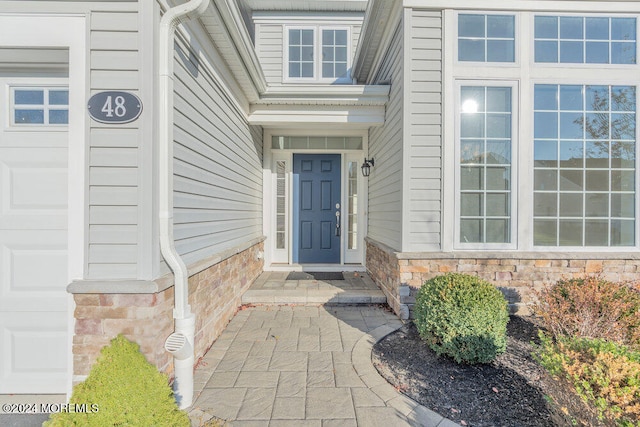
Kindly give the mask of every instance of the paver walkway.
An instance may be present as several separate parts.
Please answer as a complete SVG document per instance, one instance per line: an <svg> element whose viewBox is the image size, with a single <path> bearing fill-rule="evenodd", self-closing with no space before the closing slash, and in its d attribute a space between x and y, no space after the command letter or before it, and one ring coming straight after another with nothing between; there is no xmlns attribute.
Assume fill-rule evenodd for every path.
<svg viewBox="0 0 640 427"><path fill-rule="evenodd" d="M371 362L371 347L379 339L402 325L397 317L380 306L274 306L249 307L239 311L196 369L195 379L196 397L190 415L194 425L199 425L214 416L226 420L233 426L305 426L324 427L333 426L390 427L411 425L448 427L457 425L400 394L377 373Z"/></svg>

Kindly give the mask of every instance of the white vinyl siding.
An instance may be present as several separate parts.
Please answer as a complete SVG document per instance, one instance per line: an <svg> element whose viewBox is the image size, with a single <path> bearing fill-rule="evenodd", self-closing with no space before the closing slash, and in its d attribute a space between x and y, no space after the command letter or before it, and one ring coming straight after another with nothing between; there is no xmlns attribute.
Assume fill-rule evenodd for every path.
<svg viewBox="0 0 640 427"><path fill-rule="evenodd" d="M367 179L369 191L368 228L367 236L400 251L402 243L402 204L403 190L402 185L403 163L403 112L403 66L402 43L403 37L401 24L396 30L381 66L373 82L389 81L391 85L390 97L386 110L385 125L370 130L369 143L369 158L374 158L377 166L372 169L371 174Z"/></svg>
<svg viewBox="0 0 640 427"><path fill-rule="evenodd" d="M272 84L281 84L283 75L283 51L284 41L283 26L275 24L261 24L256 26L256 51L267 83Z"/></svg>
<svg viewBox="0 0 640 427"><path fill-rule="evenodd" d="M89 235L87 279L134 279L139 277L138 248L140 241L138 214L140 207L140 156L143 117L134 122L117 126L101 124L92 120L88 121L89 129ZM91 47L90 58L90 95L105 90L124 90L140 95L141 44L137 8L136 4L121 4L123 11L96 11L91 13L91 29L89 37Z"/></svg>
<svg viewBox="0 0 640 427"><path fill-rule="evenodd" d="M442 125L442 21L441 12L413 10L410 23L411 38L405 51L410 57L410 80L405 91L409 97L407 109L409 127L405 133L405 146L409 151L409 166L404 168L408 174L408 185L406 189L408 216L405 220L407 230L403 244L403 251L427 251L440 249L441 209Z"/></svg>
<svg viewBox="0 0 640 427"><path fill-rule="evenodd" d="M181 40L175 58L175 95L174 204L176 248L188 265L218 253L262 236L262 128L249 126L243 115L225 93L219 83L210 72L210 64L198 63Z"/></svg>

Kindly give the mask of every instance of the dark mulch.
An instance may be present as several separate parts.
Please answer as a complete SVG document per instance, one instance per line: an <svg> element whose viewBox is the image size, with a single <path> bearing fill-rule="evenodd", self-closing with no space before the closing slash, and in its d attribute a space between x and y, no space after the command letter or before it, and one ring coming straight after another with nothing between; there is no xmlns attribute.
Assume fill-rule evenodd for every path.
<svg viewBox="0 0 640 427"><path fill-rule="evenodd" d="M515 427L570 426L576 425L595 426L600 425L592 410L577 397L565 381L553 378L530 356L533 349L532 341L537 343L537 327L527 318L512 316L508 325L508 338L507 351L488 365L461 365L448 358L437 356L420 338L415 326L411 323L386 337L373 347L373 362L377 369L396 389L443 416L465 426L511 426Z"/></svg>

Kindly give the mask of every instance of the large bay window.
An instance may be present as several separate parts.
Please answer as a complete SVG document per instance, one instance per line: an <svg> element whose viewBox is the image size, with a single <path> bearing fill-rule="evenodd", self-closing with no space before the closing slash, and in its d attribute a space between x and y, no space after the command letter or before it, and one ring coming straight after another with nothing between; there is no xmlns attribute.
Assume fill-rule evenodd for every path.
<svg viewBox="0 0 640 427"><path fill-rule="evenodd" d="M447 138L445 150L455 159L454 170L444 184L445 193L455 194L449 199L457 214L451 220L451 247L461 249L495 249L548 250L552 248L612 251L638 247L638 146L637 110L638 88L635 77L640 71L637 61L637 16L592 14L583 15L518 12L508 15L465 12L450 14L450 24L456 24L457 52L447 59L453 71L444 87L455 87L455 107L448 112L454 114L448 123L455 124L454 138ZM490 53L497 46L503 46L503 53ZM511 45L520 46L519 51L512 50ZM500 62L513 62L508 68Z"/></svg>

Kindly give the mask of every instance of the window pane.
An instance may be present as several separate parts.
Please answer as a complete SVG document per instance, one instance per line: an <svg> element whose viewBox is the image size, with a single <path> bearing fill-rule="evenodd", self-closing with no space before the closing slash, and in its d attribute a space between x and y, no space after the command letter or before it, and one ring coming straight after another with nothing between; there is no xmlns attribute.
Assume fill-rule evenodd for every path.
<svg viewBox="0 0 640 427"><path fill-rule="evenodd" d="M347 31L345 30L335 30L335 44L339 46L347 46Z"/></svg>
<svg viewBox="0 0 640 427"><path fill-rule="evenodd" d="M511 164L511 145L510 141L487 141L486 152L485 160L487 164ZM510 137L510 132L507 136L507 138Z"/></svg>
<svg viewBox="0 0 640 427"><path fill-rule="evenodd" d="M301 30L291 29L289 31L289 44L292 45L300 45L301 43Z"/></svg>
<svg viewBox="0 0 640 427"><path fill-rule="evenodd" d="M583 170L567 169L561 169L559 172L559 178L560 190L567 191L583 191L584 188L583 183Z"/></svg>
<svg viewBox="0 0 640 427"><path fill-rule="evenodd" d="M44 124L44 110L28 110L16 109L14 113L15 124Z"/></svg>
<svg viewBox="0 0 640 427"><path fill-rule="evenodd" d="M587 17L585 22L586 30L586 39L593 40L609 40L609 19L597 17L598 18Z"/></svg>
<svg viewBox="0 0 640 427"><path fill-rule="evenodd" d="M461 114L461 138L481 138L485 136L484 123L485 116L482 114L475 113L477 114Z"/></svg>
<svg viewBox="0 0 640 427"><path fill-rule="evenodd" d="M621 170L611 170L611 191L634 191L635 187L635 174L633 171Z"/></svg>
<svg viewBox="0 0 640 427"><path fill-rule="evenodd" d="M492 112L504 112L511 113L511 88L493 87L487 89L487 111Z"/></svg>
<svg viewBox="0 0 640 427"><path fill-rule="evenodd" d="M582 246L582 236L583 232L582 221L578 220L559 220L559 246Z"/></svg>
<svg viewBox="0 0 640 427"><path fill-rule="evenodd" d="M483 216L483 211L482 209L483 205L483 197L481 193L462 193L461 196L461 216Z"/></svg>
<svg viewBox="0 0 640 427"><path fill-rule="evenodd" d="M487 126L486 133L487 137L492 138L510 138L511 134L511 118L510 114L487 114L486 121L487 121L486 126Z"/></svg>
<svg viewBox="0 0 640 427"><path fill-rule="evenodd" d="M631 246L635 244L635 221L631 220L611 220L611 246Z"/></svg>
<svg viewBox="0 0 640 427"><path fill-rule="evenodd" d="M486 219L486 243L502 243L510 241L510 221L507 219Z"/></svg>
<svg viewBox="0 0 640 427"><path fill-rule="evenodd" d="M583 111L583 101L582 86L576 85L562 85L560 88L560 109L565 110ZM555 90L556 86L554 84L554 93L556 92ZM557 108L555 105L553 109Z"/></svg>
<svg viewBox="0 0 640 427"><path fill-rule="evenodd" d="M534 245L543 246L553 246L557 245L557 224L555 220L538 220L540 219L534 221Z"/></svg>
<svg viewBox="0 0 640 427"><path fill-rule="evenodd" d="M557 167L558 163L558 146L556 141L540 141L536 140L534 143L534 166L539 167Z"/></svg>
<svg viewBox="0 0 640 427"><path fill-rule="evenodd" d="M15 90L15 104L22 105L44 105L44 90Z"/></svg>
<svg viewBox="0 0 640 427"><path fill-rule="evenodd" d="M333 45L334 43L334 31L332 30L323 30L322 33L322 41L323 45Z"/></svg>
<svg viewBox="0 0 640 427"><path fill-rule="evenodd" d="M348 73L346 63L339 63L335 64L335 77L339 78L343 77L347 77Z"/></svg>
<svg viewBox="0 0 640 427"><path fill-rule="evenodd" d="M322 69L322 77L325 78L335 77L334 72L334 68L333 63L329 63L323 62Z"/></svg>
<svg viewBox="0 0 640 427"><path fill-rule="evenodd" d="M314 77L313 68L313 63L302 63L301 66L301 77L307 78L311 78Z"/></svg>
<svg viewBox="0 0 640 427"><path fill-rule="evenodd" d="M619 218L635 218L635 198L633 194L612 194L611 199L611 216Z"/></svg>
<svg viewBox="0 0 640 427"><path fill-rule="evenodd" d="M458 61L473 61L482 62L485 60L485 56L484 52L485 44L484 40L471 40L463 39L458 41L459 48L458 55Z"/></svg>
<svg viewBox="0 0 640 427"><path fill-rule="evenodd" d="M558 41L543 41L535 40L535 62L540 63L558 63Z"/></svg>
<svg viewBox="0 0 640 427"><path fill-rule="evenodd" d="M558 117L557 113L539 112L534 113L534 138L558 138Z"/></svg>
<svg viewBox="0 0 640 427"><path fill-rule="evenodd" d="M608 171L604 170L586 170L585 175L585 187L587 191L609 191L609 175Z"/></svg>
<svg viewBox="0 0 640 427"><path fill-rule="evenodd" d="M598 141L596 142L587 142L585 145L585 168L609 168L609 145L608 141Z"/></svg>
<svg viewBox="0 0 640 427"><path fill-rule="evenodd" d="M548 217L550 216L554 217L557 216L557 195L554 193L534 193L534 216Z"/></svg>
<svg viewBox="0 0 640 427"><path fill-rule="evenodd" d="M600 63L604 64L609 63L609 42L586 42L586 63Z"/></svg>
<svg viewBox="0 0 640 427"><path fill-rule="evenodd" d="M612 40L636 40L636 18L612 18L611 33L612 31Z"/></svg>
<svg viewBox="0 0 640 427"><path fill-rule="evenodd" d="M635 94L635 87L631 86L612 86L611 90L612 104L611 111L630 111L635 112L636 107Z"/></svg>
<svg viewBox="0 0 640 427"><path fill-rule="evenodd" d="M483 188L483 173L484 169L481 167L462 167L461 170L461 190L478 190Z"/></svg>
<svg viewBox="0 0 640 427"><path fill-rule="evenodd" d="M560 193L559 202L559 217L581 217L583 209L583 193Z"/></svg>
<svg viewBox="0 0 640 427"><path fill-rule="evenodd" d="M312 30L302 30L302 34L301 39L302 45L312 46L314 44L313 41L313 35L314 31Z"/></svg>
<svg viewBox="0 0 640 427"><path fill-rule="evenodd" d="M486 167L486 188L489 190L510 190L510 167Z"/></svg>
<svg viewBox="0 0 640 427"><path fill-rule="evenodd" d="M458 17L458 37L474 37L485 38L485 19L484 15L478 15L460 14Z"/></svg>
<svg viewBox="0 0 640 427"><path fill-rule="evenodd" d="M566 139L583 139L583 117L582 113L560 113L560 137Z"/></svg>
<svg viewBox="0 0 640 427"><path fill-rule="evenodd" d="M488 193L486 196L487 205L486 206L486 216L508 216L510 211L509 200L509 193Z"/></svg>
<svg viewBox="0 0 640 427"><path fill-rule="evenodd" d="M584 166L583 159L583 143L580 141L560 141L560 168L581 168Z"/></svg>
<svg viewBox="0 0 640 427"><path fill-rule="evenodd" d="M535 38L556 39L558 36L558 17L552 16L535 16Z"/></svg>
<svg viewBox="0 0 640 427"><path fill-rule="evenodd" d="M609 194L603 193L585 193L585 217L609 217ZM581 216L579 215L572 215L575 216Z"/></svg>
<svg viewBox="0 0 640 427"><path fill-rule="evenodd" d="M52 124L68 124L68 110L50 110L49 113L49 123Z"/></svg>
<svg viewBox="0 0 640 427"><path fill-rule="evenodd" d="M292 77L301 77L301 75L300 71L301 67L299 63L290 63L289 66L289 76Z"/></svg>
<svg viewBox="0 0 640 427"><path fill-rule="evenodd" d="M579 17L560 17L560 39L583 39L583 18Z"/></svg>
<svg viewBox="0 0 640 427"><path fill-rule="evenodd" d="M585 220L585 244L588 246L608 246L608 232L609 226L608 221L604 220Z"/></svg>
<svg viewBox="0 0 640 427"><path fill-rule="evenodd" d="M487 37L500 38L515 38L515 17L508 15L487 15Z"/></svg>
<svg viewBox="0 0 640 427"><path fill-rule="evenodd" d="M479 219L462 219L460 225L460 238L462 243L477 243L483 241L483 236L482 229L483 221Z"/></svg>
<svg viewBox="0 0 640 427"><path fill-rule="evenodd" d="M557 190L558 171L551 169L544 169L540 170L534 170L534 190L547 191L553 191Z"/></svg>
<svg viewBox="0 0 640 427"><path fill-rule="evenodd" d="M535 85L534 102L534 108L537 110L558 110L558 85Z"/></svg>
<svg viewBox="0 0 640 427"><path fill-rule="evenodd" d="M69 101L68 90L49 90L49 105L68 105Z"/></svg>
<svg viewBox="0 0 640 427"><path fill-rule="evenodd" d="M513 40L487 40L487 62L514 62L515 54L515 48Z"/></svg>
<svg viewBox="0 0 640 427"><path fill-rule="evenodd" d="M583 52L583 42L565 41L560 41L560 63L584 63Z"/></svg>

